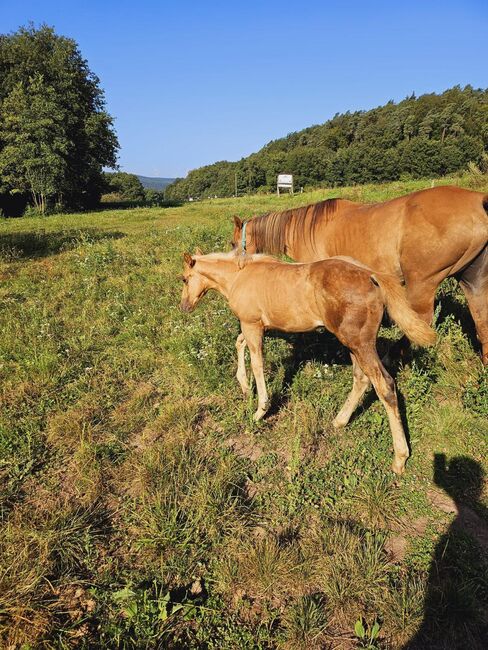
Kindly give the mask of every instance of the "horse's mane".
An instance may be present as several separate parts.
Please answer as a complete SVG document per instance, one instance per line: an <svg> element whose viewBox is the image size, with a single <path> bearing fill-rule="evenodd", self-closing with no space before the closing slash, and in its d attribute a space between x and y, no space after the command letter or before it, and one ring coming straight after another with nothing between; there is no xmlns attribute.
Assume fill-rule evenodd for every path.
<svg viewBox="0 0 488 650"><path fill-rule="evenodd" d="M285 253L287 229L292 228L288 233L289 237L297 234L303 238L308 238L312 245L316 227L321 220L329 221L337 210L339 199L334 198L301 207L278 212L270 212L254 218L251 222L253 226L252 235L257 252L267 251L274 254Z"/></svg>

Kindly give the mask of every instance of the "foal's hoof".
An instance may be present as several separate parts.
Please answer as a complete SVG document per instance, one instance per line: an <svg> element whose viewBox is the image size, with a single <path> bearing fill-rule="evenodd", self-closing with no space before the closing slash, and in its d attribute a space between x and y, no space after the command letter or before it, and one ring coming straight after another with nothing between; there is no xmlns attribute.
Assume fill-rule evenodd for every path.
<svg viewBox="0 0 488 650"><path fill-rule="evenodd" d="M401 460L403 461L393 461L392 468L393 472L397 475L401 475L405 473L405 460Z"/></svg>
<svg viewBox="0 0 488 650"><path fill-rule="evenodd" d="M254 413L253 420L256 422L260 421L263 418L267 411L267 408L263 409L264 408L258 408L256 412Z"/></svg>
<svg viewBox="0 0 488 650"><path fill-rule="evenodd" d="M332 425L334 429L337 429L343 428L347 425L347 421L344 421L344 420L337 417L333 420Z"/></svg>

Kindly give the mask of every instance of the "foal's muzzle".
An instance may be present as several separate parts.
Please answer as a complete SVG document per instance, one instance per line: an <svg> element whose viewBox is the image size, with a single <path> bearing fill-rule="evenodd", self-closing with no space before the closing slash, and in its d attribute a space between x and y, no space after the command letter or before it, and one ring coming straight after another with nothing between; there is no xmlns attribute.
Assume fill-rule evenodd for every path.
<svg viewBox="0 0 488 650"><path fill-rule="evenodd" d="M192 312L195 306L191 304L189 300L186 299L181 301L180 306L181 311L188 313Z"/></svg>

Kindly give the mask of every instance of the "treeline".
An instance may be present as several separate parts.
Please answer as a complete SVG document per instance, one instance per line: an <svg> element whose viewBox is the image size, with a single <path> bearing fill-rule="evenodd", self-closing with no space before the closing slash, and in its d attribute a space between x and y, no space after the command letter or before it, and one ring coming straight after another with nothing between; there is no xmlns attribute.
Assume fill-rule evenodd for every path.
<svg viewBox="0 0 488 650"><path fill-rule="evenodd" d="M471 163L487 168L488 142L488 90L457 86L440 94L426 94L417 98L413 95L397 104L392 101L383 106L367 111L339 114L324 124L313 126L271 142L258 152L235 163L223 161L191 171L185 179L179 179L166 189L166 197L183 200L194 197L232 196L237 188L238 193L275 190L277 173L294 173L295 186L336 186L414 178L437 177L464 169Z"/></svg>
<svg viewBox="0 0 488 650"><path fill-rule="evenodd" d="M0 35L0 212L7 214L21 213L28 202L41 214L50 209L82 209L97 206L104 188L103 167L115 168L118 143L111 117L105 109L105 97L98 78L89 68L74 40L56 35L52 28L44 26L38 29L30 26L8 35Z"/></svg>
<svg viewBox="0 0 488 650"><path fill-rule="evenodd" d="M141 205L145 205L152 206L169 204L165 199L164 190L157 190L150 188L145 188L137 175L125 172L105 172L103 176L102 195L101 199L103 203Z"/></svg>

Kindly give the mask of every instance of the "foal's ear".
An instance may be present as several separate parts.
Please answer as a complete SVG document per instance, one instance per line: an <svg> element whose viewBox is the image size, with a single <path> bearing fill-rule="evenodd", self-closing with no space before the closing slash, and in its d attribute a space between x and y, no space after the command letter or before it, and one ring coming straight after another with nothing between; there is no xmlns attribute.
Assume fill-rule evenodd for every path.
<svg viewBox="0 0 488 650"><path fill-rule="evenodd" d="M183 255L184 262L187 266L192 267L194 266L195 262L190 253L186 252Z"/></svg>
<svg viewBox="0 0 488 650"><path fill-rule="evenodd" d="M242 229L242 221L238 216L234 216L234 223L235 227L239 230Z"/></svg>
<svg viewBox="0 0 488 650"><path fill-rule="evenodd" d="M199 248L201 247L196 247L195 251L195 255L204 255L203 251Z"/></svg>

